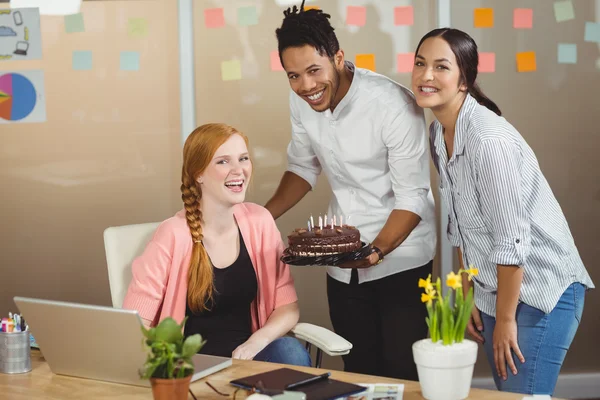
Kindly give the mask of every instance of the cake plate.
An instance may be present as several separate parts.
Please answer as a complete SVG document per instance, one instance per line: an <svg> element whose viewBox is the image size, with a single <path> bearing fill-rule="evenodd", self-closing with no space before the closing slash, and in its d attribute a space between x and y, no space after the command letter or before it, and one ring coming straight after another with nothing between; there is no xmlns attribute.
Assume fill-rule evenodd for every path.
<svg viewBox="0 0 600 400"><path fill-rule="evenodd" d="M296 266L337 266L350 261L355 261L366 257L373 252L370 244L366 244L361 241L362 247L355 251L342 253L322 255L318 256L297 256L289 254L288 249L285 249L281 259L281 261L289 265Z"/></svg>

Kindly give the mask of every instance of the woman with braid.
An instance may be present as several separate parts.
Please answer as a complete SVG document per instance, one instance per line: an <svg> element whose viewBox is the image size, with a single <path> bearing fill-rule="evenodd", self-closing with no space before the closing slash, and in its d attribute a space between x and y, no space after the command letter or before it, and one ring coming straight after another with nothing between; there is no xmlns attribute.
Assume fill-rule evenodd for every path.
<svg viewBox="0 0 600 400"><path fill-rule="evenodd" d="M142 255L135 259L132 265L132 278L123 307L138 311L146 326L153 326L166 317L172 317L179 323L188 317L184 330L185 337L199 332L207 342L200 353L229 357L307 366L311 365L309 354L295 338L282 337L295 326L299 318L296 290L288 266L279 261L284 246L280 234L270 213L259 205L243 202L252 172L252 164L248 151L248 138L226 124L207 124L196 129L189 136L184 145L181 189L184 209L160 224Z"/></svg>

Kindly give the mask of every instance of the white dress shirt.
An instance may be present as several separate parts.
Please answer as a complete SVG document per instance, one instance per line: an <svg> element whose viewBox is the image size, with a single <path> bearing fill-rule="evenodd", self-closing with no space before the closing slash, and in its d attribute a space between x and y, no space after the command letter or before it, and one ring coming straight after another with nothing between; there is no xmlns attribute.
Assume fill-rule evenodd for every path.
<svg viewBox="0 0 600 400"><path fill-rule="evenodd" d="M344 222L357 227L364 243L371 243L379 234L393 209L410 211L420 216L422 220L401 245L385 256L384 261L378 265L358 270L359 283L378 279L426 264L433 259L436 246L434 203L430 187L429 153L427 147L427 134L423 111L417 106L411 91L382 75L351 65L354 69L353 78L348 92L333 111L315 112L305 100L292 91L290 97L292 137L287 150L289 171L301 177L313 187L322 169L334 193L326 215L330 217L343 215ZM328 274L338 281L350 283L351 270L328 266ZM315 209L312 215L316 218L323 211Z"/></svg>

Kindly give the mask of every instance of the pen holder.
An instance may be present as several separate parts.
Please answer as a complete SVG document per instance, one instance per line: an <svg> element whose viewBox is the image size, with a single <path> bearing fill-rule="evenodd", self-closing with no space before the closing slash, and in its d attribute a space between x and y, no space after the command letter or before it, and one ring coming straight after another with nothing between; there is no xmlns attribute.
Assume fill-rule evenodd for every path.
<svg viewBox="0 0 600 400"><path fill-rule="evenodd" d="M29 331L23 332L12 332L8 333L4 332L0 332L0 373L12 374L25 373L31 371L30 335Z"/></svg>

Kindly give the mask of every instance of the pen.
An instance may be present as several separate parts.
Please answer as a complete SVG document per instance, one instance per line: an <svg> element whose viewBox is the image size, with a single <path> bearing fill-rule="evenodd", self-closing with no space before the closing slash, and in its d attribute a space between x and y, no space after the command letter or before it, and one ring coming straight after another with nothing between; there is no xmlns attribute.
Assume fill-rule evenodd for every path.
<svg viewBox="0 0 600 400"><path fill-rule="evenodd" d="M311 383L312 383L323 380L328 379L331 374L332 373L328 372L321 375L311 377L304 380L293 383L286 385L285 389L291 389Z"/></svg>

